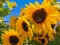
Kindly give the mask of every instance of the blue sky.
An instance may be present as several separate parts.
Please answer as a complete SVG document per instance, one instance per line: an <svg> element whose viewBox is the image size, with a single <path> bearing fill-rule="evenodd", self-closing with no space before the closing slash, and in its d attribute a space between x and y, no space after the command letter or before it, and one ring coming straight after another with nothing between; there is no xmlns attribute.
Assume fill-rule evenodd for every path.
<svg viewBox="0 0 60 45"><path fill-rule="evenodd" d="M29 4L30 2L33 3L36 1L39 1L37 2L42 3L43 0L9 0L17 3L17 5L8 16L5 16L4 20L7 21L9 21L11 16L19 16L21 8L24 8L25 6L25 4ZM60 0L57 0L59 1L60 1Z"/></svg>

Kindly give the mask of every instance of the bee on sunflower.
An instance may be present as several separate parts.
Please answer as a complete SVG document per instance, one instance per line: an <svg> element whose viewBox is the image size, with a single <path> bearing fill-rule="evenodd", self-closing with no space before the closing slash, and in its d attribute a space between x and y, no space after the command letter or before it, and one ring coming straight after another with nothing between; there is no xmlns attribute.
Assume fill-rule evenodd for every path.
<svg viewBox="0 0 60 45"><path fill-rule="evenodd" d="M4 32L5 33L1 35L3 36L1 36L3 44L1 45L22 45L23 44L23 40L22 37L20 37L16 30L12 29L8 30L10 31L5 30Z"/></svg>
<svg viewBox="0 0 60 45"><path fill-rule="evenodd" d="M21 38L27 39L29 37L30 40L32 40L33 34L32 30L29 23L25 17L26 16L23 16L19 18L18 19L16 23L16 29L18 32L18 33L23 35L23 37Z"/></svg>
<svg viewBox="0 0 60 45"><path fill-rule="evenodd" d="M37 2L35 2L35 4L30 3L30 5L26 5L26 8L23 8L26 10L24 11L27 19L31 21L34 25L34 31L37 35L38 33L38 32L42 30L44 34L44 37L47 33L51 32L52 35L57 32L53 29L52 30L51 24L57 24L57 22L56 18L58 17L59 13L55 6L53 5L51 5L52 0L44 0L42 4L40 4Z"/></svg>

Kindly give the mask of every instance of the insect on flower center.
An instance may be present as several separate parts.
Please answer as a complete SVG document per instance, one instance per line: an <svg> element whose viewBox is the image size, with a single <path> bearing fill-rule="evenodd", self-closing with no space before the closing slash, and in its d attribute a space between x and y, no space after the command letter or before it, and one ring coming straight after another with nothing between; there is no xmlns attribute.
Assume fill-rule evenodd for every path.
<svg viewBox="0 0 60 45"><path fill-rule="evenodd" d="M10 36L9 40L12 45L16 45L19 41L18 37L14 36Z"/></svg>
<svg viewBox="0 0 60 45"><path fill-rule="evenodd" d="M37 10L35 11L32 16L34 21L37 23L43 23L45 21L47 14L47 13L43 8L39 10Z"/></svg>
<svg viewBox="0 0 60 45"><path fill-rule="evenodd" d="M24 31L28 32L28 30L27 23L23 22L22 25L22 26L24 30Z"/></svg>

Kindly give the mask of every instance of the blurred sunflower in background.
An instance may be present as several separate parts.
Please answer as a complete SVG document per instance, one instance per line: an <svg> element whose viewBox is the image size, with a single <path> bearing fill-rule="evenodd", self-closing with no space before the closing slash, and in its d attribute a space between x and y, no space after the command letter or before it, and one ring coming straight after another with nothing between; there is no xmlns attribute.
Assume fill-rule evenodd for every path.
<svg viewBox="0 0 60 45"><path fill-rule="evenodd" d="M9 25L13 28L15 29L16 25L17 18L15 16L11 16Z"/></svg>
<svg viewBox="0 0 60 45"><path fill-rule="evenodd" d="M18 18L17 22L16 23L16 30L18 30L18 33L23 35L23 37L21 38L27 39L29 37L30 40L32 40L33 34L32 30L29 23L25 17L25 16Z"/></svg>
<svg viewBox="0 0 60 45"><path fill-rule="evenodd" d="M22 45L23 40L20 36L19 38L19 34L16 32L18 31L16 31L12 29L13 30L6 31L8 30L4 31L4 35L3 33L1 37L2 39L3 45Z"/></svg>
<svg viewBox="0 0 60 45"><path fill-rule="evenodd" d="M20 17L25 15L24 9L25 10L23 7L21 10L21 12L19 16Z"/></svg>
<svg viewBox="0 0 60 45"><path fill-rule="evenodd" d="M53 5L51 5L52 0L44 0L42 4L41 5L37 2L35 2L35 4L30 3L30 5L26 5L26 8L24 8L25 10L25 14L27 19L31 21L34 25L34 32L38 34L38 32L42 30L44 34L43 33L44 37L47 33L51 32L52 36L55 32L56 33L51 27L51 24L57 24L57 20L56 19L59 14L59 13L55 6ZM47 6L47 4L48 4L48 5Z"/></svg>
<svg viewBox="0 0 60 45"><path fill-rule="evenodd" d="M42 45L47 45L48 43L48 38L46 37L34 37L34 40L38 42Z"/></svg>

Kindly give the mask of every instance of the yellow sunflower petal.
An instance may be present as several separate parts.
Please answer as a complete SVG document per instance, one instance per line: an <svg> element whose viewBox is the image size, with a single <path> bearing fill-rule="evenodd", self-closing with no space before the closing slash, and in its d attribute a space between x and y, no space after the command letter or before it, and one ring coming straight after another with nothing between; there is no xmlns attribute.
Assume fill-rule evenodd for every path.
<svg viewBox="0 0 60 45"><path fill-rule="evenodd" d="M57 23L56 19L49 18L50 22L53 24L57 24Z"/></svg>
<svg viewBox="0 0 60 45"><path fill-rule="evenodd" d="M52 0L44 0L42 3L41 8L44 7L42 8L46 8L45 9L50 7Z"/></svg>
<svg viewBox="0 0 60 45"><path fill-rule="evenodd" d="M58 11L56 7L54 6L49 6L51 7L47 8L47 13L50 14L55 14L53 13L58 14Z"/></svg>
<svg viewBox="0 0 60 45"><path fill-rule="evenodd" d="M57 18L57 21L60 22L60 14Z"/></svg>
<svg viewBox="0 0 60 45"><path fill-rule="evenodd" d="M47 28L46 30L46 25L44 24L42 24L42 28L44 33L43 32L43 36L46 36L48 32Z"/></svg>
<svg viewBox="0 0 60 45"><path fill-rule="evenodd" d="M37 2L35 2L36 7L39 9L40 9L40 4Z"/></svg>
<svg viewBox="0 0 60 45"><path fill-rule="evenodd" d="M53 34L50 32L48 33L49 39L49 41L54 40Z"/></svg>

